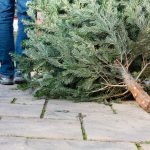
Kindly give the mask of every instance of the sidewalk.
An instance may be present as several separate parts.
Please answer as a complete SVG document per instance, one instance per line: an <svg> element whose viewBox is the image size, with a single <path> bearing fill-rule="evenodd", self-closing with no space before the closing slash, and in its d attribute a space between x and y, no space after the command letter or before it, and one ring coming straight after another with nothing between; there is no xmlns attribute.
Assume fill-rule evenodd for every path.
<svg viewBox="0 0 150 150"><path fill-rule="evenodd" d="M17 90L15 86L4 86L0 85L0 150L138 150L139 147L142 150L150 150L150 114L145 112L134 103L113 104L113 107L107 106L102 104L92 103L74 103L70 101L60 100L51 100L47 101L43 100L35 100L28 92L24 92Z"/></svg>

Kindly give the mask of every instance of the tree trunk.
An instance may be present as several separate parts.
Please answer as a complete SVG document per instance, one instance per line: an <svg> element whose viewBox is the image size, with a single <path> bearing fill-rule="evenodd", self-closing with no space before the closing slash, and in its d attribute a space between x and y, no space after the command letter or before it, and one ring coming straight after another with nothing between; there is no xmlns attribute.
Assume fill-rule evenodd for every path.
<svg viewBox="0 0 150 150"><path fill-rule="evenodd" d="M145 111L150 112L150 97L143 89L140 84L138 84L136 80L124 69L126 68L120 68L121 73L125 83L126 84L128 89L132 94L137 102Z"/></svg>

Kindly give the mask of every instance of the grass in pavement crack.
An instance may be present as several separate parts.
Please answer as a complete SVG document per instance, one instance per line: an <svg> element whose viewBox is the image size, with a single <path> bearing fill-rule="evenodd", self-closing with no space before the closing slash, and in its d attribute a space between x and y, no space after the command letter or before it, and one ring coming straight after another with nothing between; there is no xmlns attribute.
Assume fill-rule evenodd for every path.
<svg viewBox="0 0 150 150"><path fill-rule="evenodd" d="M139 143L135 143L136 146L138 150L143 150L140 144Z"/></svg>
<svg viewBox="0 0 150 150"><path fill-rule="evenodd" d="M113 114L117 114L117 112L115 108L114 108L112 103L107 101L106 99L104 102L104 104L110 107L113 113Z"/></svg>
<svg viewBox="0 0 150 150"><path fill-rule="evenodd" d="M43 119L45 114L48 102L48 100L45 100L45 102L43 106L42 111L40 117L42 119Z"/></svg>
<svg viewBox="0 0 150 150"><path fill-rule="evenodd" d="M11 102L9 103L14 104L15 104L15 103L17 100L17 98L13 98Z"/></svg>
<svg viewBox="0 0 150 150"><path fill-rule="evenodd" d="M115 108L114 108L112 104L110 107L113 112L113 114L117 114L117 112Z"/></svg>
<svg viewBox="0 0 150 150"><path fill-rule="evenodd" d="M87 140L87 135L86 131L84 127L84 123L83 119L85 116L81 113L78 114L78 115L81 126L82 133L83 139L83 140Z"/></svg>

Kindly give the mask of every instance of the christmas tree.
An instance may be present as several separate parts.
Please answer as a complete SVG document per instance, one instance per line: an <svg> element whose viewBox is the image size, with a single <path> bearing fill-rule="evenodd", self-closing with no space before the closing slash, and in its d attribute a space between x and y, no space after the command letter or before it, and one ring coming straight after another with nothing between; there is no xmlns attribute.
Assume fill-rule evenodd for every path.
<svg viewBox="0 0 150 150"><path fill-rule="evenodd" d="M124 99L128 97L131 93L144 109L150 111L150 99L147 93L143 91L142 87L137 82L143 83L150 78L150 42L150 0L128 0L124 1L120 0L75 0L71 1L65 0L37 0L28 5L30 8L28 13L35 20L31 23L26 23L31 26L27 31L29 38L25 45L27 58L26 62L30 62L32 71L36 73L31 79L32 83L37 89L35 95L38 96L46 96L54 98L59 98L76 99L82 101L98 101L98 102L115 100L119 98ZM42 23L36 23L37 14L40 14L40 18L42 19ZM149 91L148 87L144 86L147 91ZM27 64L23 62L22 66ZM141 97L142 94L145 97Z"/></svg>

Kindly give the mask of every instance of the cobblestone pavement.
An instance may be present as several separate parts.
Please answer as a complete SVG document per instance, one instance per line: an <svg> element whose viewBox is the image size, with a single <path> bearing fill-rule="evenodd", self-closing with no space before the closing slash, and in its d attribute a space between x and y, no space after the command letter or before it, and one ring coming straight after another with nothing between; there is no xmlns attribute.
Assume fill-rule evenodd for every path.
<svg viewBox="0 0 150 150"><path fill-rule="evenodd" d="M43 99L37 100L30 95L28 91L25 92L17 90L15 86L4 86L0 85L0 150L150 150L150 115L144 111L133 102L128 102L121 104L113 104L112 107L101 104L93 103L75 103L70 101L60 100L50 100L48 101Z"/></svg>

